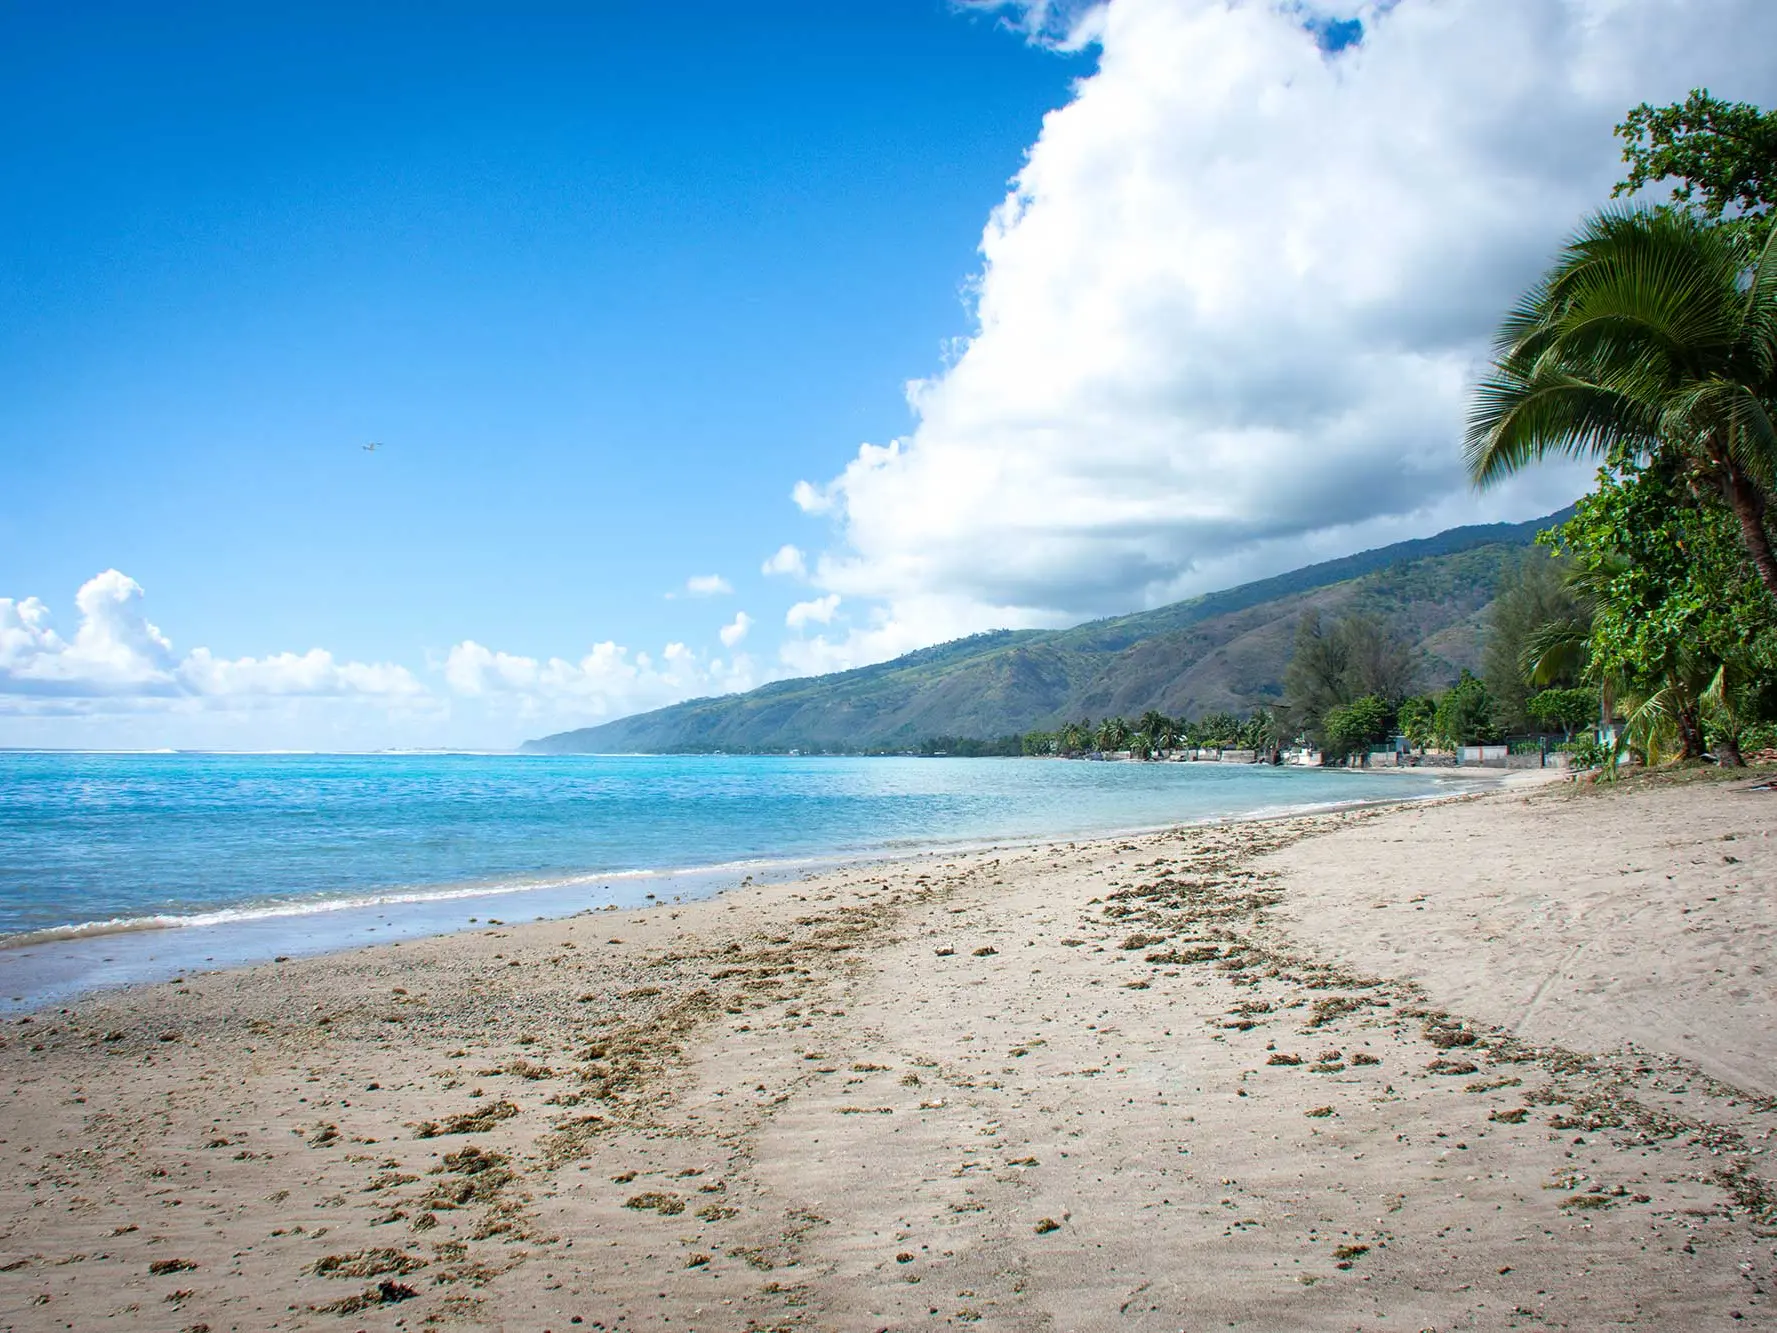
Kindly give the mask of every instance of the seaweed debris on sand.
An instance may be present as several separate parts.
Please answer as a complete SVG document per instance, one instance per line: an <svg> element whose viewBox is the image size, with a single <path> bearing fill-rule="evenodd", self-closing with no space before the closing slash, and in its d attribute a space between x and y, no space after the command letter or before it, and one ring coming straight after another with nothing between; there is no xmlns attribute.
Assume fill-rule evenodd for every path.
<svg viewBox="0 0 1777 1333"><path fill-rule="evenodd" d="M1251 1326L1770 1326L1777 1196L1762 1149L1777 1126L1771 1076L1777 1000L1766 974L1777 932L1768 796L1722 782L1513 789L1437 803L911 859L630 913L619 930L581 917L139 986L17 1020L0 1045L9 1094L0 1195L0 1323L32 1328L175 1310L178 1327L338 1327L346 1315L432 1326L495 1327L519 1309L539 1328L667 1321L701 1327L1191 1327L1237 1319Z"/></svg>

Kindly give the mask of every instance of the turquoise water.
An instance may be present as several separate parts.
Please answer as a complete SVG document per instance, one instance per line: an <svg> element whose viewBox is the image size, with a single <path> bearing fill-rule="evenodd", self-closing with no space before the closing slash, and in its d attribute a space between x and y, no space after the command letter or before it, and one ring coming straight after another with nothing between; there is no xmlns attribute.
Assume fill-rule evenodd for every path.
<svg viewBox="0 0 1777 1333"><path fill-rule="evenodd" d="M843 860L1021 839L1080 836L1336 803L1432 794L1439 779L1230 765L865 758L120 754L0 753L0 945L0 1005L153 974L168 967L231 962L465 928L492 915L512 920L717 891L752 876L777 876ZM30 977L47 967L61 979L47 991Z"/></svg>

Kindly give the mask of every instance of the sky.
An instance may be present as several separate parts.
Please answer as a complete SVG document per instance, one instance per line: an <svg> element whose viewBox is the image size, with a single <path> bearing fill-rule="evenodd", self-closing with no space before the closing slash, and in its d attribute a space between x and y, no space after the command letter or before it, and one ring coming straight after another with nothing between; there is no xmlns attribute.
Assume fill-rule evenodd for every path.
<svg viewBox="0 0 1777 1333"><path fill-rule="evenodd" d="M987 627L1060 625L1136 609L1461 523L1536 517L1585 489L1585 468L1549 467L1477 496L1459 465L1464 402L1496 319L1621 173L1611 128L1637 101L1675 101L1691 88L1777 103L1777 8L1762 0L1118 0L1107 2L675 4L10 6L0 9L0 314L0 745L268 748L487 747L784 676L854 666Z"/></svg>

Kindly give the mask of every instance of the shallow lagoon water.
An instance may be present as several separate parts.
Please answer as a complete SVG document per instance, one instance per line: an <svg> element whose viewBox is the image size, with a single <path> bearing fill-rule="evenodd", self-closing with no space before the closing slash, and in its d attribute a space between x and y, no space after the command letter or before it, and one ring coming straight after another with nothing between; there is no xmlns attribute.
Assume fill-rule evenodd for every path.
<svg viewBox="0 0 1777 1333"><path fill-rule="evenodd" d="M0 944L0 1007L31 1007L92 988L223 966L471 928L493 917L511 921L710 894L752 878L776 878L846 861L912 854L916 850L1086 836L1362 801L1434 795L1448 783L1430 774L1368 774L1234 765L888 758L673 756L90 754L0 753Z"/></svg>

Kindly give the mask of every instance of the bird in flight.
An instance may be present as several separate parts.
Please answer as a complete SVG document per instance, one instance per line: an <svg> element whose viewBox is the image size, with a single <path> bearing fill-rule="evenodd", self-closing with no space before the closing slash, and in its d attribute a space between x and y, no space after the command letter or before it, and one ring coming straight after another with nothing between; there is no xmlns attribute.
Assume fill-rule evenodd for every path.
<svg viewBox="0 0 1777 1333"><path fill-rule="evenodd" d="M369 442L362 446L363 450L367 452L373 452L382 447L381 442Z"/></svg>

